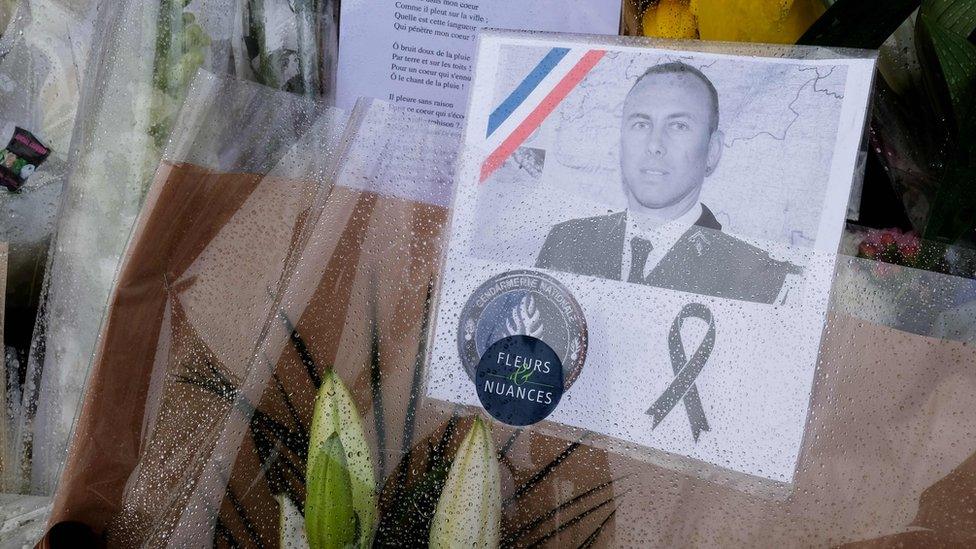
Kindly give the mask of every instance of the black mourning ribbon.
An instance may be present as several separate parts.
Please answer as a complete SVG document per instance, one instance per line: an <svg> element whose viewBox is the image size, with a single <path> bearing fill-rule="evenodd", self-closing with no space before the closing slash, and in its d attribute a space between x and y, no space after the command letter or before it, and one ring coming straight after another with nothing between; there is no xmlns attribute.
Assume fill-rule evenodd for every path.
<svg viewBox="0 0 976 549"><path fill-rule="evenodd" d="M715 324L711 312L705 305L698 303L690 303L683 308L672 324L669 335L669 348L672 365L675 377L663 393L646 412L653 420L653 428L656 428L677 404L679 400L683 400L689 417L693 437L696 444L702 432L710 430L695 383L697 378L703 369L713 349L715 338ZM698 318L708 323L708 330L703 340L689 360L687 357L681 339L680 332L685 320L690 318Z"/></svg>

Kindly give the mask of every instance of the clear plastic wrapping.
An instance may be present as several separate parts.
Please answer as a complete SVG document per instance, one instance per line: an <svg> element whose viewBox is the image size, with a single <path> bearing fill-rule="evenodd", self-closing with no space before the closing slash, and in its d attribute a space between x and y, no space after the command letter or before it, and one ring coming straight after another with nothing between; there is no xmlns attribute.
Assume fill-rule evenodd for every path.
<svg viewBox="0 0 976 549"><path fill-rule="evenodd" d="M144 451L152 455L156 445L187 449L187 461L172 471L191 475L205 462L189 459L201 451L193 445L205 441L207 428L185 429L178 436L167 428L177 403L196 401L179 394L176 365L199 355L195 333L205 334L205 346L235 354L235 363L245 362L271 305L297 233L309 206L325 188L329 151L335 149L344 121L340 113L316 101L253 84L201 73L189 90L189 99L176 124L178 128L147 195L147 204L137 223L119 273L90 380L90 394L129 395L122 400L89 398L81 414L58 497L87 520L107 521L114 514L106 510L106 502L117 502L136 458ZM95 500L84 486L91 474L101 479ZM102 420L108 415L120 420L109 424ZM100 467L77 466L93 462L101 463ZM167 477L154 477L155 487Z"/></svg>
<svg viewBox="0 0 976 549"><path fill-rule="evenodd" d="M33 493L50 493L55 483L104 310L120 257L192 75L200 67L227 67L228 53L211 48L214 29L205 29L197 22L194 8L179 2L152 3L133 0L112 5L97 21L94 33L98 38L89 57L68 159L70 165L47 271L41 320L36 327L24 390L24 416L19 427L21 442L20 451L29 467L29 486Z"/></svg>

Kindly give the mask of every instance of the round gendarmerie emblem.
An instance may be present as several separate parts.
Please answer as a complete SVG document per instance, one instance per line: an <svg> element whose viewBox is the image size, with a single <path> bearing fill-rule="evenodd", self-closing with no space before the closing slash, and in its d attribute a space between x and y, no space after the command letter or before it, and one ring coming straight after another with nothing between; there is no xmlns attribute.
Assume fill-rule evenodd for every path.
<svg viewBox="0 0 976 549"><path fill-rule="evenodd" d="M567 289L557 280L547 274L526 270L516 270L492 277L471 295L461 313L458 337L458 347L462 363L468 375L478 386L478 393L487 411L500 420L513 425L526 425L541 420L552 411L564 391L569 389L577 378L584 364L587 346L587 328L581 307ZM521 400L522 396L526 402L524 414L513 413L519 407L508 402L501 406L498 398ZM554 394L541 394L530 390L544 387ZM492 409L505 409L505 417L498 417ZM490 349L498 356L486 356Z"/></svg>

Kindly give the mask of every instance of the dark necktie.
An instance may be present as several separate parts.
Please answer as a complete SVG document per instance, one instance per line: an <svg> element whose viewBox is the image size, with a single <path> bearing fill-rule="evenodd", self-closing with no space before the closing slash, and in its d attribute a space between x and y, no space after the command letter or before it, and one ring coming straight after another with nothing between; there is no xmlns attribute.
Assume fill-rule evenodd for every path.
<svg viewBox="0 0 976 549"><path fill-rule="evenodd" d="M648 257L653 248L651 242L640 237L633 237L631 240L631 267L628 282L645 284L644 269Z"/></svg>

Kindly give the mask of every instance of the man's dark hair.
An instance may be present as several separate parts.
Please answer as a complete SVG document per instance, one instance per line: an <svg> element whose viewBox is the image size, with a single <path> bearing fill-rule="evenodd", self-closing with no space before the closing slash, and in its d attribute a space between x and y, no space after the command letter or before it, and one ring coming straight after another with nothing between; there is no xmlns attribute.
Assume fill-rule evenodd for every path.
<svg viewBox="0 0 976 549"><path fill-rule="evenodd" d="M705 86L709 94L711 100L712 114L710 128L712 132L717 130L719 123L719 100L717 90L707 76L706 76L698 69L679 61L677 62L671 62L655 65L647 69L635 82L631 89L631 91L646 77L653 75L667 74L688 75L698 78Z"/></svg>

